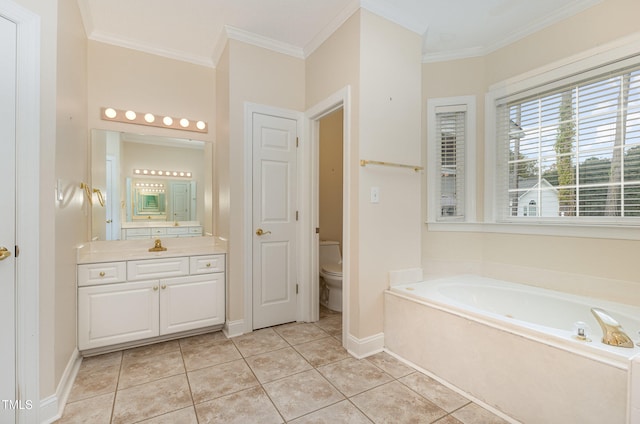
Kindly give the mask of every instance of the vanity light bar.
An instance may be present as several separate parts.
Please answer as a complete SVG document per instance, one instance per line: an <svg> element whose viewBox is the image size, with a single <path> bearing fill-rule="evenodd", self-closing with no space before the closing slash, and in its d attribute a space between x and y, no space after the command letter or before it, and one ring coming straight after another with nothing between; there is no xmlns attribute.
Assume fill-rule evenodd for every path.
<svg viewBox="0 0 640 424"><path fill-rule="evenodd" d="M133 174L137 176L149 176L174 177L178 177L191 178L193 173L185 171L168 171L160 170L138 169L134 169Z"/></svg>
<svg viewBox="0 0 640 424"><path fill-rule="evenodd" d="M176 118L168 116L155 115L151 113L143 113L130 110L122 110L109 107L101 107L101 120L111 121L166 128L204 133L208 133L208 126L206 122L202 121L191 120L184 118Z"/></svg>

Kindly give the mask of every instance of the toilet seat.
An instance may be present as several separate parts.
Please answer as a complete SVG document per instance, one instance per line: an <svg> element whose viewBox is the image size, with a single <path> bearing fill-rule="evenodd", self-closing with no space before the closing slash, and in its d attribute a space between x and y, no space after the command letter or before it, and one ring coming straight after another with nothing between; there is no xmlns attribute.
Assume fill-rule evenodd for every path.
<svg viewBox="0 0 640 424"><path fill-rule="evenodd" d="M323 265L322 268L322 272L330 276L338 277L342 278L342 264L331 263Z"/></svg>

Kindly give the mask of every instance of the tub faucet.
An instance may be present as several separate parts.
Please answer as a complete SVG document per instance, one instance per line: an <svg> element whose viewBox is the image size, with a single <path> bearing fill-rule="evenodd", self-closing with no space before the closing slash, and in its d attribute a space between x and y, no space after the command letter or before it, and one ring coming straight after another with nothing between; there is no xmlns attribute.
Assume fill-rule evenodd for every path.
<svg viewBox="0 0 640 424"><path fill-rule="evenodd" d="M619 323L603 310L598 308L592 308L591 311L594 316L601 327L603 332L602 342L605 344L615 346L629 348L633 348L634 346L633 342L627 334L622 329Z"/></svg>

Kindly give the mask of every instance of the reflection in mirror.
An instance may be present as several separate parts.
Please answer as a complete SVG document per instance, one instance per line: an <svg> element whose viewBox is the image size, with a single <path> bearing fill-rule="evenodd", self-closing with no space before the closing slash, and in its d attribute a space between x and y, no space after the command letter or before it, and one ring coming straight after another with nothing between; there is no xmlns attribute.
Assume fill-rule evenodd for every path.
<svg viewBox="0 0 640 424"><path fill-rule="evenodd" d="M205 158L212 153L203 141L141 135L102 130L92 130L91 161L92 187L104 193L104 208L95 201L92 210L92 240L115 240L135 238L196 236L202 234L202 221L210 219L205 215L205 205L211 203L205 199Z"/></svg>

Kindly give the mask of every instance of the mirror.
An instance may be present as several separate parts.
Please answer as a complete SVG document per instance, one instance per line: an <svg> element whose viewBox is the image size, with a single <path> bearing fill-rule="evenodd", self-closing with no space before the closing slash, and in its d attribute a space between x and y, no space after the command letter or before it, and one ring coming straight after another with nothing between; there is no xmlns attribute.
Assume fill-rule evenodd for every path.
<svg viewBox="0 0 640 424"><path fill-rule="evenodd" d="M94 129L91 133L91 184L94 194L92 211L91 240L118 240L136 238L149 238L155 235L170 236L196 236L210 231L211 213L211 200L204 195L211 196L211 183L206 176L212 173L204 164L212 164L212 146L202 141L153 136ZM167 231L163 228L178 227ZM103 197L99 202L97 196Z"/></svg>

